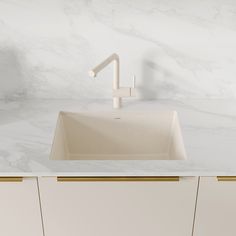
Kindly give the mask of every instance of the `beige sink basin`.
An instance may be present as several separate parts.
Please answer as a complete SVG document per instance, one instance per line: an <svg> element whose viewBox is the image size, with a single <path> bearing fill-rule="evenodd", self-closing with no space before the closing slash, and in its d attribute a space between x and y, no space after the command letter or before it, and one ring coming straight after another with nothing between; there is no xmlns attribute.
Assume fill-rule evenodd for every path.
<svg viewBox="0 0 236 236"><path fill-rule="evenodd" d="M60 112L59 115L50 157L50 159L57 160L181 160L186 159L185 150L176 111L158 112L120 112L80 113Z"/></svg>

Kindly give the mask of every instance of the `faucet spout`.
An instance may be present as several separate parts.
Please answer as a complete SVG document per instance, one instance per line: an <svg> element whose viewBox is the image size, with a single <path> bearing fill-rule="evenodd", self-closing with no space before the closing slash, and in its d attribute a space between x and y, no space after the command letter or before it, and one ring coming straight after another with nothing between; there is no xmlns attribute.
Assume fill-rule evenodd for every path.
<svg viewBox="0 0 236 236"><path fill-rule="evenodd" d="M98 73L102 70L108 65L113 62L114 62L114 68L113 87L113 107L116 108L120 108L121 106L121 98L124 97L132 97L136 95L135 85L135 78L134 76L133 83L133 88L120 88L120 67L119 56L115 53L114 53L102 62L96 66L96 67L89 71L89 76L94 77L96 77Z"/></svg>
<svg viewBox="0 0 236 236"><path fill-rule="evenodd" d="M114 53L115 54L113 54L106 59L91 70L89 72L89 76L94 77L96 77L98 73L102 70L108 65L114 61L115 62L114 66L115 64L115 68L119 73L119 57L118 55Z"/></svg>
<svg viewBox="0 0 236 236"><path fill-rule="evenodd" d="M102 70L108 65L113 62L114 62L114 69L113 86L113 90L117 90L119 89L119 85L120 75L119 76L120 67L119 56L115 53L114 53L106 59L91 70L89 72L89 76L92 77L96 77L98 73ZM113 97L113 104L114 108L120 108L121 104L121 98L119 97Z"/></svg>

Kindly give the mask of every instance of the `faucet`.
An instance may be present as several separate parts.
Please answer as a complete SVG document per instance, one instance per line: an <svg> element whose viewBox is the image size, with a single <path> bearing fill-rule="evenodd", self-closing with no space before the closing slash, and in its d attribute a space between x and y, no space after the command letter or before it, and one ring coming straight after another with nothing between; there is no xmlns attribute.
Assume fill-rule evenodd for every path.
<svg viewBox="0 0 236 236"><path fill-rule="evenodd" d="M89 76L93 77L95 78L99 72L103 69L108 65L114 61L114 67L113 86L113 108L117 108L116 109L121 107L121 98L124 97L132 97L136 96L135 81L135 76L133 76L133 87L121 87L121 89L119 84L120 82L120 67L119 56L115 53L114 53L94 68L93 69L89 71Z"/></svg>

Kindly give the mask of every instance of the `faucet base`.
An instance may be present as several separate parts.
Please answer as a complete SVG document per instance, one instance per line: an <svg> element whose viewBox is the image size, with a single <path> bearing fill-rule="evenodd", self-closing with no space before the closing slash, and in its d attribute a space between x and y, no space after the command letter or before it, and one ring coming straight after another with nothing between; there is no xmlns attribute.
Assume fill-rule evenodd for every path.
<svg viewBox="0 0 236 236"><path fill-rule="evenodd" d="M114 97L113 100L113 108L117 109L121 108L121 98L119 97Z"/></svg>

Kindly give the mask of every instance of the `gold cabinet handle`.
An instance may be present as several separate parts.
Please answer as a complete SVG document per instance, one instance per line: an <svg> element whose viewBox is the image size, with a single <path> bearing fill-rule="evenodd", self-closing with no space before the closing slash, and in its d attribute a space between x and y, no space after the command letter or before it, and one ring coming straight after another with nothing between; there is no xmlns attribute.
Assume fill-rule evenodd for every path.
<svg viewBox="0 0 236 236"><path fill-rule="evenodd" d="M179 176L88 176L90 177L84 176L78 176L80 177L74 176L76 177L70 176L58 176L57 179L58 182L91 182L97 182L101 181L106 182L126 182L145 181L179 181Z"/></svg>
<svg viewBox="0 0 236 236"><path fill-rule="evenodd" d="M23 181L23 177L21 177L15 176L17 177L14 176L10 177L6 176L8 177L0 177L0 182L22 182Z"/></svg>
<svg viewBox="0 0 236 236"><path fill-rule="evenodd" d="M217 176L217 180L220 181L236 181L236 176Z"/></svg>

